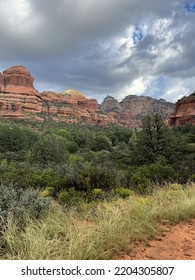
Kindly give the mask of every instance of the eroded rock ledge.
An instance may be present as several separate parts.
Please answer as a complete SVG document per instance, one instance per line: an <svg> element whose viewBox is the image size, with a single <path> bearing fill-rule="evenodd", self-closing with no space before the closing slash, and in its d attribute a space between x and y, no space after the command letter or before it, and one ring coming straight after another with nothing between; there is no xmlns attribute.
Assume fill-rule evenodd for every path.
<svg viewBox="0 0 195 280"><path fill-rule="evenodd" d="M22 66L14 66L0 73L0 117L19 120L23 119L43 121L47 116L51 117L55 121L62 121L71 123L80 121L84 121L90 124L98 124L101 126L106 126L110 123L117 123L114 117L101 114L96 100L87 98L80 92L76 90L68 90L63 93L47 92L39 93L33 86L34 79L30 73L29 70Z"/></svg>
<svg viewBox="0 0 195 280"><path fill-rule="evenodd" d="M51 118L55 121L74 123L83 121L93 125L97 124L104 127L111 123L117 123L130 128L135 128L140 126L144 116L157 113L167 120L170 126L181 125L188 123L195 124L195 92L188 97L184 97L175 104L166 101L162 99L158 100L150 97L142 96L130 95L126 97L120 102L111 96L106 97L100 107L95 99L89 99L82 93L77 90L71 89L67 90L62 93L57 93L49 91L39 92L34 88L34 78L24 66L14 66L0 73L0 117L18 120L29 120L44 121L47 117Z"/></svg>
<svg viewBox="0 0 195 280"><path fill-rule="evenodd" d="M177 101L176 105L175 110L169 117L168 122L170 126L177 126L181 125L190 124L195 125L195 92L193 93L187 97L183 97L183 98Z"/></svg>

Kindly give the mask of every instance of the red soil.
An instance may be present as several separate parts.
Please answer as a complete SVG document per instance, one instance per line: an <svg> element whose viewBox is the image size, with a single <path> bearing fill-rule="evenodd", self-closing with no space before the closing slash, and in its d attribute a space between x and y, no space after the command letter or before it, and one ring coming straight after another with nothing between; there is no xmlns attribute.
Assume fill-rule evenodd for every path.
<svg viewBox="0 0 195 280"><path fill-rule="evenodd" d="M188 222L182 222L174 226L166 225L165 229L161 235L157 237L153 240L149 240L141 242L135 242L131 248L130 252L123 255L116 259L135 260L195 260L195 220Z"/></svg>

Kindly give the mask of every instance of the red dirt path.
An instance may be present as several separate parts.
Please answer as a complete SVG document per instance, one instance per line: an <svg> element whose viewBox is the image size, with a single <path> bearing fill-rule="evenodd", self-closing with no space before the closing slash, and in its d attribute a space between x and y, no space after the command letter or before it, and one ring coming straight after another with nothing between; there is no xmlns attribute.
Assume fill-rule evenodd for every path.
<svg viewBox="0 0 195 280"><path fill-rule="evenodd" d="M142 242L135 242L131 248L132 248L130 252L116 259L137 260L195 260L195 220L188 222L182 222L174 226L166 225L165 230L162 235L158 236L154 240L150 240Z"/></svg>

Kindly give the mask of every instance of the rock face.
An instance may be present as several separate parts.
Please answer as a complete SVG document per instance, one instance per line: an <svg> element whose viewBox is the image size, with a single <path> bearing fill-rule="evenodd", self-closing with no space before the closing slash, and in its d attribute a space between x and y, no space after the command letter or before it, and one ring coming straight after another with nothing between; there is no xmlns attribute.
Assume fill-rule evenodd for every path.
<svg viewBox="0 0 195 280"><path fill-rule="evenodd" d="M33 85L34 79L30 74L30 73L25 67L21 66L14 66L3 72L4 80L3 82L5 87L8 86L20 86L32 88L34 89Z"/></svg>
<svg viewBox="0 0 195 280"><path fill-rule="evenodd" d="M14 66L0 74L0 116L5 118L22 119L27 119L30 113L40 113L42 110L42 101L41 94L34 88L33 83L34 79L26 68L22 66Z"/></svg>
<svg viewBox="0 0 195 280"><path fill-rule="evenodd" d="M143 117L147 115L156 114L156 113L162 116L165 120L169 114L174 110L174 104L166 101L162 99L158 100L150 97L130 95L126 97L120 102L115 99L109 96L105 98L101 106L101 110L113 116L118 122L127 127L132 127L134 128L140 126L142 121Z"/></svg>
<svg viewBox="0 0 195 280"><path fill-rule="evenodd" d="M87 99L81 92L74 90L68 90L63 93L47 92L39 93L33 86L34 79L26 68L22 66L14 66L0 74L0 117L19 120L23 119L44 121L45 118L52 118L56 121L62 121L71 123L75 122L84 121L94 125L98 124L101 126L106 126L110 123L116 123L115 117L106 115L100 113L96 99Z"/></svg>
<svg viewBox="0 0 195 280"><path fill-rule="evenodd" d="M106 97L100 107L95 99L89 99L84 96L84 94L76 90L72 89L67 90L62 93L58 93L45 91L40 94L33 86L34 79L26 68L22 66L14 66L0 73L0 117L19 120L34 120L43 121L48 118L52 118L54 121L61 122L66 122L73 123L82 121L93 125L97 124L104 127L111 123L118 123L124 126L132 128L140 126L143 116L158 113L165 119L174 109L174 104L169 103L162 99L158 100L148 97L132 95L127 96L120 102L110 96ZM194 123L194 102L195 98L194 94L187 98L178 101L175 112L170 116L169 121L170 125L177 125L186 122Z"/></svg>
<svg viewBox="0 0 195 280"><path fill-rule="evenodd" d="M121 112L122 110L122 108L117 100L113 97L109 95L103 100L103 101L101 105L100 109L105 112Z"/></svg>
<svg viewBox="0 0 195 280"><path fill-rule="evenodd" d="M168 120L168 124L171 126L177 126L181 125L190 124L195 125L195 92L190 95L191 96L185 97L181 98L183 99L178 100L176 104L175 111L169 116Z"/></svg>

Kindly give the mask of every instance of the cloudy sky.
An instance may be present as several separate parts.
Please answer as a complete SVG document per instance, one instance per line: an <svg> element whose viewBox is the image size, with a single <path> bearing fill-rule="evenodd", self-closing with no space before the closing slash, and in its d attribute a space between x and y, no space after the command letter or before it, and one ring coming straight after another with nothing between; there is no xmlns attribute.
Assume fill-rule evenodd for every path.
<svg viewBox="0 0 195 280"><path fill-rule="evenodd" d="M27 67L35 78L35 86L39 91L50 90L60 92L69 88L74 88L83 92L88 97L94 97L100 102L109 94L120 100L129 94L145 95L157 98L162 98L174 102L181 97L189 94L195 90L195 1L169 0L67 0L0 0L0 72L14 65L23 65Z"/></svg>

